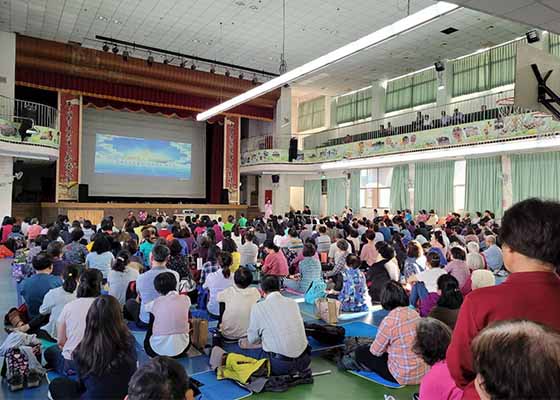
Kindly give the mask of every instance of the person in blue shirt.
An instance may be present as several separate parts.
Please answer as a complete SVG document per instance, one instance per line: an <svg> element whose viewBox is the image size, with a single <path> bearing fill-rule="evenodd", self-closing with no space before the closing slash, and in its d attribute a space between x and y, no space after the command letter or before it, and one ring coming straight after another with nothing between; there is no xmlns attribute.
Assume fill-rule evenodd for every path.
<svg viewBox="0 0 560 400"><path fill-rule="evenodd" d="M24 280L22 286L21 293L27 307L29 319L33 319L39 315L39 309L43 301L45 294L50 290L61 286L62 282L61 278L57 276L51 275L53 268L53 259L45 252L41 252L33 258L32 265L36 272L36 274ZM48 322L48 316L45 322Z"/></svg>
<svg viewBox="0 0 560 400"><path fill-rule="evenodd" d="M387 227L385 223L381 222L379 225L379 232L383 235L384 239L384 241L388 243L391 241L392 235L391 230Z"/></svg>

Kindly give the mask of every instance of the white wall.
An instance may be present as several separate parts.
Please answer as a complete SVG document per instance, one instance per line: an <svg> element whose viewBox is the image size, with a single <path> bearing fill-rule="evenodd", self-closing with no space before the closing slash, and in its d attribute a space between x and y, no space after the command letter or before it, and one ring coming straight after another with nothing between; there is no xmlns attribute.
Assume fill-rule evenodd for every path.
<svg viewBox="0 0 560 400"><path fill-rule="evenodd" d="M0 217L3 218L4 216L11 215L12 211L12 207L13 167L13 158L11 157L0 156Z"/></svg>
<svg viewBox="0 0 560 400"><path fill-rule="evenodd" d="M15 94L15 33L1 32L0 33L0 95L5 96L10 98L14 98Z"/></svg>

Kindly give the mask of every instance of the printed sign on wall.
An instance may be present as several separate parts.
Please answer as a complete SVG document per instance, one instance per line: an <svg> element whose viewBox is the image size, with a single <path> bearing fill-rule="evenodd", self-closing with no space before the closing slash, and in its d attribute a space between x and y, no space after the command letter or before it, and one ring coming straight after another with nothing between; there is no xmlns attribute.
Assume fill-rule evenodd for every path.
<svg viewBox="0 0 560 400"><path fill-rule="evenodd" d="M240 121L239 117L226 117L224 124L224 188L229 189L229 197L230 203L239 203L240 162Z"/></svg>
<svg viewBox="0 0 560 400"><path fill-rule="evenodd" d="M60 141L58 175L58 201L67 200L78 201L79 168L79 140L80 124L81 102L80 96L62 92L60 94Z"/></svg>

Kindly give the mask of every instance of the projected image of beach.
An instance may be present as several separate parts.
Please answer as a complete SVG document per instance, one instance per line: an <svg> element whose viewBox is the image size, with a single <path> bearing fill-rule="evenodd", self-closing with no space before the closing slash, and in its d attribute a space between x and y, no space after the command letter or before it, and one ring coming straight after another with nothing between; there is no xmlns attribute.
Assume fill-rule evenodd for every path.
<svg viewBox="0 0 560 400"><path fill-rule="evenodd" d="M122 175L134 175L169 178L184 180L191 179L191 144L169 141L100 134L96 134L95 173L99 174Z"/></svg>

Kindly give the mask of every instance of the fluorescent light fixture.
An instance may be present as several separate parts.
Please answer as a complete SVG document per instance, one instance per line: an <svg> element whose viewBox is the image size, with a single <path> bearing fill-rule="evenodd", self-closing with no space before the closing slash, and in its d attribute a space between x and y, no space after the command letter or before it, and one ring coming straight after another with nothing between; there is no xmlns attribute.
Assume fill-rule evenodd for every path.
<svg viewBox="0 0 560 400"><path fill-rule="evenodd" d="M480 156L496 154L556 148L560 146L560 137L556 136L554 137L534 138L509 142L499 142L493 143L434 150L430 150L419 152L403 153L381 156L358 159L330 162L321 164L320 167L323 171L345 169L370 168L387 165L393 165L412 162L423 161L432 161L440 159L459 158L473 156Z"/></svg>
<svg viewBox="0 0 560 400"><path fill-rule="evenodd" d="M416 28L453 11L459 8L459 6L441 1L435 4L397 21L355 41L350 43L283 74L218 105L197 115L197 121L204 121L212 117L276 89L297 79L331 64L346 58L356 53L379 44L398 35Z"/></svg>

